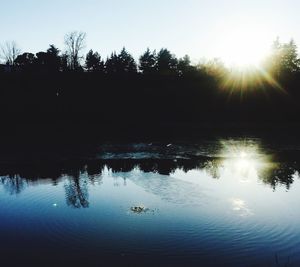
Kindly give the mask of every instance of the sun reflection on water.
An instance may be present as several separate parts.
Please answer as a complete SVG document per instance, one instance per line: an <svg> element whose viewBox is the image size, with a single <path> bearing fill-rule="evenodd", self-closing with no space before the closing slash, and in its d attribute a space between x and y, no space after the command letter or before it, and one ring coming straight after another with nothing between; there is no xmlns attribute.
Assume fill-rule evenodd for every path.
<svg viewBox="0 0 300 267"><path fill-rule="evenodd" d="M253 215L253 211L250 210L247 205L245 201L241 199L237 198L231 198L230 201L232 206L232 210L236 212L242 217L250 216Z"/></svg>
<svg viewBox="0 0 300 267"><path fill-rule="evenodd" d="M254 179L258 179L263 174L274 167L274 163L272 161L272 156L263 151L259 144L253 141L221 141L221 150L219 156L221 160L220 166L221 164L223 171L227 171L239 179L240 182L250 182Z"/></svg>

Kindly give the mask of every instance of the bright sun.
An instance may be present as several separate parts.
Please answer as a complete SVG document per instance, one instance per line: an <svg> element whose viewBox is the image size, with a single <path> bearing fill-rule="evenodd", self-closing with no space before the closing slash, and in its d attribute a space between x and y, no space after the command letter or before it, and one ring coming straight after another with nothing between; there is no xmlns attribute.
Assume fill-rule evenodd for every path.
<svg viewBox="0 0 300 267"><path fill-rule="evenodd" d="M248 23L240 23L242 24L237 23L223 27L223 31L221 35L220 43L218 44L218 48L220 56L226 65L240 67L259 66L262 60L269 54L272 43L272 39L268 36L269 34L267 30L263 28L262 24Z"/></svg>

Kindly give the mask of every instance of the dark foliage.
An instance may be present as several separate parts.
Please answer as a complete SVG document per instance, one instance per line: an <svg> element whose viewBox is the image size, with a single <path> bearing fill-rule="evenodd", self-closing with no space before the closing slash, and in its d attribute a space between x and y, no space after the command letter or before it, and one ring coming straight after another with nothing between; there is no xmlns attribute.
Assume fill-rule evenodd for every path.
<svg viewBox="0 0 300 267"><path fill-rule="evenodd" d="M86 56L85 66L87 70L87 71L94 72L103 72L104 70L104 64L102 60L101 61L101 56L97 53L99 52L93 52L93 50L90 50Z"/></svg>
<svg viewBox="0 0 300 267"><path fill-rule="evenodd" d="M127 52L125 48L124 47L118 55L114 52L107 60L105 64L105 69L107 74L122 74L120 75L129 74L133 74L137 72L137 66L133 57Z"/></svg>
<svg viewBox="0 0 300 267"><path fill-rule="evenodd" d="M1 96L0 115L3 122L70 122L78 123L87 122L100 125L104 122L116 124L133 124L144 125L166 123L190 122L194 123L211 122L276 122L299 121L300 81L300 64L297 54L297 47L293 41L282 45L278 40L274 43L272 56L265 61L263 71L257 69L247 73L241 73L227 69L217 59L200 65L192 65L188 56L178 59L168 49L162 49L157 53L148 49L139 59L138 65L132 55L124 48L118 53L113 53L104 63L98 53L91 50L87 53L84 67L80 65L80 52L84 46L85 34L75 32L66 36L67 52L61 54L58 48L51 44L46 52L20 54L14 61L14 65L2 65L0 70L1 88Z"/></svg>

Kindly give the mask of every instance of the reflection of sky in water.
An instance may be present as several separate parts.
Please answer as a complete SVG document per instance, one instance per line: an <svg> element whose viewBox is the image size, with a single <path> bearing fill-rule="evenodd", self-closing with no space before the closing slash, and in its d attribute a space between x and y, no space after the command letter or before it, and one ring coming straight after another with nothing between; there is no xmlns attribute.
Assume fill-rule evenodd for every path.
<svg viewBox="0 0 300 267"><path fill-rule="evenodd" d="M222 141L220 151L217 153L218 157L207 164L205 168L201 169L188 171L187 173L181 170L176 170L171 176L177 179L194 184L195 188L199 188L207 190L208 194L218 199L218 203L215 208L221 207L232 215L236 215L244 217L252 215L263 216L273 212L274 216L277 212L273 205L279 208L285 206L282 202L282 199L288 199L285 201L289 202L289 197L284 186L278 187L276 194L261 182L265 179L269 179L273 175L272 171L277 168L277 163L272 162L272 156L264 153L261 147L256 142L250 141ZM293 176L295 181L299 180L299 176L296 171ZM293 196L295 197L300 200L299 196Z"/></svg>
<svg viewBox="0 0 300 267"><path fill-rule="evenodd" d="M188 171L178 168L169 175L163 175L156 172L145 173L137 167L128 172L116 171L106 166L102 171L91 178L86 171L79 172L78 176L65 175L53 185L49 183L35 183L34 187L28 182L19 178L3 179L3 184L0 188L0 235L7 238L22 235L25 241L35 237L27 250L37 249L41 243L53 244L56 249L53 253L69 247L88 255L98 255L99 251L113 252L117 255L131 253L136 257L146 252L155 255L168 255L176 258L183 253L184 257L191 259L199 257L214 262L215 257L235 263L230 266L239 266L246 262L255 264L257 260L271 260L278 251L283 258L292 257L300 263L300 213L298 207L300 200L300 186L298 174L294 172L294 185L287 191L285 186L277 186L276 191L263 182L271 178L277 167L271 155L264 151L256 141L221 141L220 149L214 153L217 155L200 167ZM132 213L129 208L139 205L147 207L151 212L139 214ZM14 243L14 249L19 249L17 241L21 242L17 237ZM12 189L15 184L20 184L20 191Z"/></svg>
<svg viewBox="0 0 300 267"><path fill-rule="evenodd" d="M239 216L249 216L253 214L252 212L247 206L244 200L240 199L236 199L232 198L234 199L230 199L230 201L232 205L232 209L238 213L241 215Z"/></svg>

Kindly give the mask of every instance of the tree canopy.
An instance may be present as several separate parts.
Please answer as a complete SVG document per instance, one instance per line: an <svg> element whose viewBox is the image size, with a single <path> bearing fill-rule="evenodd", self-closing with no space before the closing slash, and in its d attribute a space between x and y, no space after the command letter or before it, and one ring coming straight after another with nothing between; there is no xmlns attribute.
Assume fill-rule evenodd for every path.
<svg viewBox="0 0 300 267"><path fill-rule="evenodd" d="M93 50L91 50L87 53L86 57L85 66L88 71L103 71L104 69L104 63L101 58L101 57L98 52L93 52Z"/></svg>
<svg viewBox="0 0 300 267"><path fill-rule="evenodd" d="M209 60L204 63L196 64L192 63L190 58L187 54L181 58L177 58L170 50L163 48L157 51L148 49L136 60L124 46L119 53L114 52L104 61L100 54L90 49L84 57L84 51L86 40L86 34L83 32L74 31L65 35L65 51L61 51L55 45L51 44L46 51L41 51L34 54L27 52L21 54L20 50L15 42L7 42L0 46L1 50L0 55L4 63L14 67L18 67L18 71L27 70L45 72L84 71L111 74L138 74L147 75L178 76L178 77L206 75L218 79L229 75L230 79L234 76L232 70L218 59ZM300 72L300 62L297 45L293 39L286 43L282 43L277 37L272 46L270 55L265 59L261 69L257 71L257 75L261 75L262 79L267 75L278 82ZM86 59L83 64L82 59Z"/></svg>

